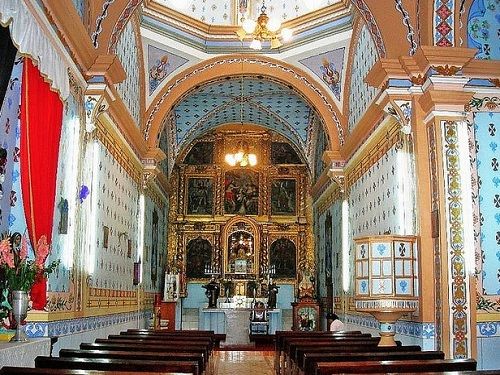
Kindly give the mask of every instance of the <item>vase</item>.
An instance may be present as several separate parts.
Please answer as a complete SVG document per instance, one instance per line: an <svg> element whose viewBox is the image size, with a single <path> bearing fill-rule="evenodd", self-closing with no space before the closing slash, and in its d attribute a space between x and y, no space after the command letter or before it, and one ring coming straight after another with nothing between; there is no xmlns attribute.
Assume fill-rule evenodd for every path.
<svg viewBox="0 0 500 375"><path fill-rule="evenodd" d="M26 318L27 314L29 298L28 297L28 293L25 291L21 291L17 290L12 292L12 305L13 309L12 311L14 318L16 322L16 331L15 335L11 338L11 342L27 341L26 336L22 329L22 321Z"/></svg>

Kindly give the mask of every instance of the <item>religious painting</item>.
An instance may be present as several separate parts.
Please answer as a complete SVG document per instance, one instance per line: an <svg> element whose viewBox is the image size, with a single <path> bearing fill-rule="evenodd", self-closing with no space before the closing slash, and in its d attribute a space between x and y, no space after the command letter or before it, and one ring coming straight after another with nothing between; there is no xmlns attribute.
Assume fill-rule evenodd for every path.
<svg viewBox="0 0 500 375"><path fill-rule="evenodd" d="M188 60L180 56L150 45L148 45L148 59L149 93L150 96L165 78L170 74L188 61Z"/></svg>
<svg viewBox="0 0 500 375"><path fill-rule="evenodd" d="M153 211L152 223L151 234L151 243L152 247L151 254L151 279L153 286L156 287L157 278L158 254L158 232L159 226L158 228L159 216L155 208Z"/></svg>
<svg viewBox="0 0 500 375"><path fill-rule="evenodd" d="M296 215L296 179L277 179L272 181L271 190L271 215Z"/></svg>
<svg viewBox="0 0 500 375"><path fill-rule="evenodd" d="M296 278L296 246L290 239L282 238L275 241L271 244L269 253L270 267L274 272L273 278L279 279L282 278Z"/></svg>
<svg viewBox="0 0 500 375"><path fill-rule="evenodd" d="M188 178L187 205L187 215L212 215L213 209L213 180L210 178Z"/></svg>
<svg viewBox="0 0 500 375"><path fill-rule="evenodd" d="M205 270L211 265L212 255L212 247L211 243L207 240L200 237L188 242L187 246L186 257L186 276L190 278L203 278L207 277Z"/></svg>
<svg viewBox="0 0 500 375"><path fill-rule="evenodd" d="M303 164L299 157L295 150L293 149L291 145L285 142L272 142L271 147L271 164Z"/></svg>
<svg viewBox="0 0 500 375"><path fill-rule="evenodd" d="M326 215L325 222L324 230L325 240L325 273L327 285L328 285L328 279L331 283L332 271L332 214L328 211Z"/></svg>
<svg viewBox="0 0 500 375"><path fill-rule="evenodd" d="M184 163L190 165L213 164L214 144L213 142L197 142L192 148L184 159Z"/></svg>
<svg viewBox="0 0 500 375"><path fill-rule="evenodd" d="M239 170L226 172L225 177L224 208L225 214L253 215L258 215L259 180L258 173L253 171Z"/></svg>

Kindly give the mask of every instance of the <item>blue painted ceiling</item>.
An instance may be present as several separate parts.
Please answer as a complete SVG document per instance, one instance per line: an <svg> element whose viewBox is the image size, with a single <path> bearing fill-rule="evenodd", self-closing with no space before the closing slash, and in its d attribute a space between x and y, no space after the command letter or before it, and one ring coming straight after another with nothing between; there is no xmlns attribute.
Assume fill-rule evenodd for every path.
<svg viewBox="0 0 500 375"><path fill-rule="evenodd" d="M175 114L176 140L179 150L186 146L196 138L222 125L229 124L255 124L275 131L289 139L306 154L306 146L308 142L309 128L314 111L310 105L290 86L262 77L227 77L195 88L186 95L173 109Z"/></svg>

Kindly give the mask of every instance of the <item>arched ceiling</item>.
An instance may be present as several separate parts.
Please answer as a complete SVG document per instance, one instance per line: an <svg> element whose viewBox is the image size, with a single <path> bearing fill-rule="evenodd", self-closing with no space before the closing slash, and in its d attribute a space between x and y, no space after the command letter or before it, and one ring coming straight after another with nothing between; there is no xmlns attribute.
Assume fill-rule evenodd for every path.
<svg viewBox="0 0 500 375"><path fill-rule="evenodd" d="M173 109L175 116L175 130L170 134L175 134L175 140L179 150L186 146L197 137L222 125L234 123L239 124L255 124L275 131L286 137L305 154L309 136L309 127L314 115L314 109L291 87L262 76L250 77L240 77L229 77L210 82L189 92L185 96Z"/></svg>

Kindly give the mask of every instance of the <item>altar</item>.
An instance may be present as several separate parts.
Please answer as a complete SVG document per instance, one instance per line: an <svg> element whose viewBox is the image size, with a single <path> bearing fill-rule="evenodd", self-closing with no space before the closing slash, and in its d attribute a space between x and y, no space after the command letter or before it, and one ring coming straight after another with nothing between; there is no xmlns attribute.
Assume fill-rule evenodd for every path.
<svg viewBox="0 0 500 375"><path fill-rule="evenodd" d="M220 345L225 346L247 346L251 345L249 334L250 321L253 299L247 298L243 301L234 300L234 298L227 302L222 299L218 304L218 308L201 308L199 314L199 329L204 330L212 330L218 334L226 334L226 340ZM268 314L269 325L268 334L273 335L278 330L282 330L282 313L280 309L267 310Z"/></svg>

